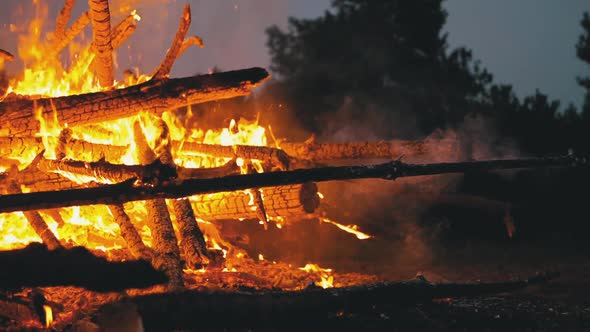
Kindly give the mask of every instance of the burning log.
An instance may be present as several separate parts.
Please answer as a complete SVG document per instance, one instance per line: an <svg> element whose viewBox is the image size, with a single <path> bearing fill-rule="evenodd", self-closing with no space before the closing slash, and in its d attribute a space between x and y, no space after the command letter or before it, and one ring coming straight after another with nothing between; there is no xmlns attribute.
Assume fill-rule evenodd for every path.
<svg viewBox="0 0 590 332"><path fill-rule="evenodd" d="M86 11L69 27L61 37L54 39L47 49L50 56L57 56L77 35L84 30L84 29L90 22L90 16L88 11Z"/></svg>
<svg viewBox="0 0 590 332"><path fill-rule="evenodd" d="M180 252L170 216L164 198L147 199L145 204L147 215L147 222L151 232L153 248L157 254L155 258L152 262L156 268L165 271L169 279L168 289L175 290L184 288L184 282L182 278L182 266L180 260ZM152 163L157 156L150 147L142 131L140 124L136 121L134 124L134 138L136 145L137 158L141 164L147 164Z"/></svg>
<svg viewBox="0 0 590 332"><path fill-rule="evenodd" d="M304 184L291 185L278 187L267 187L261 189L264 197L265 214L270 218L283 217L301 217L314 212L320 204L319 197L317 194L317 184L309 182ZM200 218L206 220L239 219L239 218L254 219L259 218L259 214L255 211L251 194L244 191L237 191L235 192L218 194L216 195L201 195L191 198L196 215Z"/></svg>
<svg viewBox="0 0 590 332"><path fill-rule="evenodd" d="M25 211L23 213L29 223L36 233L41 239L43 243L47 246L49 250L53 250L63 247L55 235L48 226L46 222L40 214L36 211ZM9 181L9 182L7 193L13 194L22 193L20 186L15 180ZM19 177L16 173L14 178Z"/></svg>
<svg viewBox="0 0 590 332"><path fill-rule="evenodd" d="M111 87L114 81L114 77L112 53L113 50L111 42L111 23L109 5L108 0L87 0L90 8L90 14L93 30L93 48L96 53L96 67L95 67L99 82L102 87Z"/></svg>
<svg viewBox="0 0 590 332"><path fill-rule="evenodd" d="M169 79L153 80L123 89L53 98L43 98L34 100L22 99L0 102L0 117L5 125L2 129L2 136L32 136L39 131L40 125L35 116L35 110L42 109L42 116L51 118L55 108L58 121L71 127L84 124L94 123L122 118L136 115L143 111L159 114L168 110L193 104L245 95L269 76L265 69L259 68L241 70L176 79Z"/></svg>
<svg viewBox="0 0 590 332"><path fill-rule="evenodd" d="M181 153L206 155L221 158L240 158L248 160L259 160L263 162L268 162L279 167L281 170L285 170L289 169L290 161L290 156L282 150L264 146L259 146L239 145L227 146L189 142L175 143L174 147Z"/></svg>
<svg viewBox="0 0 590 332"><path fill-rule="evenodd" d="M130 288L144 288L167 282L164 274L153 269L147 261L110 262L102 258L95 256L83 247L76 247L69 249L60 248L53 250L49 250L44 245L33 243L22 249L9 251L0 251L0 264L3 268L0 271L1 288L12 289L26 287L76 286L99 292L121 291Z"/></svg>
<svg viewBox="0 0 590 332"><path fill-rule="evenodd" d="M167 78L174 63L181 53L182 48L185 37L190 27L191 21L191 16L190 5L186 4L183 10L178 30L170 47L164 59L152 76L152 77L156 79Z"/></svg>
<svg viewBox="0 0 590 332"><path fill-rule="evenodd" d="M123 205L119 204L115 205L109 205L108 208L114 219L114 221L119 225L121 236L125 241L131 254L138 259L149 260L153 259L154 254L150 248L145 245L135 227L131 222L129 217L125 211Z"/></svg>
<svg viewBox="0 0 590 332"><path fill-rule="evenodd" d="M569 167L588 166L588 159L571 156L522 159L491 160L464 162L421 164L409 164L395 161L374 165L329 167L278 172L260 173L244 175L233 175L219 178L201 179L190 179L167 183L155 187L147 186L134 186L134 178L122 183L91 188L66 190L55 192L41 192L0 196L0 213L7 212L46 209L79 205L106 204L117 204L132 201L160 198L181 198L201 194L249 189L258 187L279 186L304 183L312 181L324 181L375 178L394 180L401 177L405 177L470 172L482 172L496 170L541 167Z"/></svg>
<svg viewBox="0 0 590 332"><path fill-rule="evenodd" d="M401 282L392 282L340 288L322 289L315 288L298 291L238 292L216 291L189 291L173 294L153 294L134 297L124 301L134 305L142 318L144 326L148 331L193 329L213 325L223 328L275 328L279 326L300 326L304 328L335 319L337 312L360 313L370 313L392 304L422 303L434 299L462 297L472 297L513 291L548 282L558 276L555 272L539 275L523 280L483 283L432 283L421 277L411 281ZM120 303L112 303L102 307L96 315L114 310L110 309Z"/></svg>
<svg viewBox="0 0 590 332"><path fill-rule="evenodd" d="M71 12L77 0L65 0L64 5L60 11L56 20L56 24L55 29L54 38L59 39L63 38L65 34L67 24L71 17Z"/></svg>

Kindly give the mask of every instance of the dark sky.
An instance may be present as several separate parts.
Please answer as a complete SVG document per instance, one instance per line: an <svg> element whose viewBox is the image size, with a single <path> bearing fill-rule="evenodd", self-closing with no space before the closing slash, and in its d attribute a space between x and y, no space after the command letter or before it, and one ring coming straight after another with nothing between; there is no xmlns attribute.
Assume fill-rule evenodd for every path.
<svg viewBox="0 0 590 332"><path fill-rule="evenodd" d="M581 31L579 24L583 11L590 11L590 1L586 0L447 0L445 5L449 13L446 29L451 47L466 46L472 49L476 58L493 73L498 82L513 84L517 92L521 96L533 93L537 88L555 98L563 99L565 105L570 102L580 105L583 91L575 83L575 75L590 74L590 68L576 59L574 46ZM273 23L285 26L288 16L313 17L320 15L329 7L330 0L190 0L193 16L193 23L189 33L203 36L206 49L191 49L178 61L172 72L173 76L184 76L206 71L216 65L223 69L231 69L255 66L268 66L269 62L265 41L264 29ZM135 66L144 72L151 72L158 64L165 53L176 30L182 7L186 2L181 0L111 0L111 7L116 21L124 15L117 10L124 4L132 3L142 17L139 28L129 41L129 46L119 51L117 60L119 77L124 69ZM9 31L8 24L14 23L22 27L23 18L31 17L33 12L30 8L32 0L4 0L0 16L0 48L16 51L16 34ZM61 5L61 0L40 0L49 5L49 16L48 29ZM85 9L87 0L79 0L74 17ZM8 69L15 71L19 68L17 64Z"/></svg>

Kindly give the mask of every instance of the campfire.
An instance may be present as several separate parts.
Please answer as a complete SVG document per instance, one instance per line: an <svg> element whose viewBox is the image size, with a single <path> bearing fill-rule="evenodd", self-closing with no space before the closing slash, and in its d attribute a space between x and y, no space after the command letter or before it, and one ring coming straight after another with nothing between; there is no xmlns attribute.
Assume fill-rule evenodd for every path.
<svg viewBox="0 0 590 332"><path fill-rule="evenodd" d="M552 278L552 273L523 281L474 285L432 284L422 278L406 283L382 283L374 276L355 273L337 273L332 269L312 262L302 267L265 259L265 253L253 255L222 236L217 220L257 223L262 229L281 228L290 223L311 219L331 225L362 242L375 236L354 225L346 225L335 220L322 209L323 194L318 191L317 181L374 178L393 180L400 177L496 169L585 164L585 160L571 156L537 159L495 160L429 164L406 164L400 158L426 156L432 144L422 141L319 143L312 139L298 143L277 141L270 130L249 119L233 119L226 128L204 130L192 121L191 105L245 96L270 77L265 69L255 68L170 79L169 75L174 63L190 46L205 47L198 36L186 36L192 20L189 4L184 7L178 29L161 64L150 74L125 71L125 81L115 81L113 54L139 26L142 14L132 10L121 22L112 22L108 0L88 0L88 10L69 23L75 0L67 0L57 18L54 32L42 37L41 20L31 21L28 34L22 38L19 53L26 66L24 72L0 92L0 153L0 188L0 259L4 268L0 285L7 292L0 300L0 316L7 318L9 326L76 330L88 326L108 327L107 312L131 305L148 329L196 327L206 319L192 320L194 312L206 313L211 321L231 319L248 325L271 313L279 317L322 309L340 314L395 299L439 298L514 289ZM390 160L384 163L347 166L325 166L329 161L342 160ZM86 44L78 44L77 36L91 25L93 39ZM436 141L438 151L453 154L454 142ZM12 61L15 57L10 50L0 50L0 61ZM64 68L59 55L69 49L72 61Z"/></svg>

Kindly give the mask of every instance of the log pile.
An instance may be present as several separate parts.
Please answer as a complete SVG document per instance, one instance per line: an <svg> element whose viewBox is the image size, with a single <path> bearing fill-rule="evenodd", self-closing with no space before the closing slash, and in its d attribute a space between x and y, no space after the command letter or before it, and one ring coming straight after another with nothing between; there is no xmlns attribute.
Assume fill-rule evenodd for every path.
<svg viewBox="0 0 590 332"><path fill-rule="evenodd" d="M182 275L183 268L195 269L219 263L219 257L208 248L196 218L211 220L248 218L266 221L278 217L302 218L314 213L320 203L316 182L368 178L396 179L401 177L508 168L587 165L586 159L567 157L438 164L406 164L398 160L383 164L295 169L300 165L311 166L337 159L398 159L403 156L421 156L428 153L427 144L421 141L398 141L336 144L318 143L312 140L302 143L284 143L278 148L242 145L224 146L192 141L173 141L167 126L161 117L163 113L194 104L247 95L270 76L262 67L181 78L168 78L174 63L190 46L204 46L198 36L186 37L191 23L190 5L184 7L177 32L163 60L146 81L123 88L114 88L113 53L138 26L134 12L113 27L108 0L88 0L88 9L67 28L75 1L66 0L57 20L55 31L45 48L49 57L56 57L87 26L91 25L93 33L92 44L87 48L95 55L87 70L95 73L101 90L97 92L57 97L9 95L0 100L0 166L9 170L0 174L0 213L21 211L47 248L32 246L18 252L0 254L0 263L4 267L14 266L32 276L5 275L1 286L8 287L63 285L63 280L51 279L57 269L70 269L72 263L82 264L67 283L101 291L114 289L92 278L97 273L104 279L118 280L120 289L168 281L170 290L181 290L184 286ZM106 204L132 257L150 262L159 272L145 266L145 262L114 266L97 259L81 249L67 250L64 241L53 232L39 211L50 213L59 221L56 208ZM94 143L74 137L72 128L83 128L107 121L137 116L141 113L157 118L158 136L148 139L140 123L136 121L132 129L134 142L126 147ZM147 246L123 203L143 200L152 244ZM177 166L173 157L185 154L206 156L227 160L224 166L202 169ZM45 156L45 138L38 137L44 127L39 117L55 120L62 130L51 158ZM121 274L137 275L143 273L150 280L138 285ZM32 152L37 156L31 162L17 167L15 159ZM43 278L36 278L30 266L18 265L19 260L34 261L33 267L44 272ZM136 165L126 165L121 162L130 150L135 153ZM0 58L9 61L13 59L10 53L0 50ZM262 165L266 173L258 173L253 165Z"/></svg>

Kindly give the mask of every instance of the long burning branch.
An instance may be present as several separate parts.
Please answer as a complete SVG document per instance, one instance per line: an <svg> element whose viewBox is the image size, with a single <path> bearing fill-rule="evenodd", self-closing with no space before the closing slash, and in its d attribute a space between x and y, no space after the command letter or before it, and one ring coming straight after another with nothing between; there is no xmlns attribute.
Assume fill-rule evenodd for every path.
<svg viewBox="0 0 590 332"><path fill-rule="evenodd" d="M123 89L53 98L43 98L34 100L18 98L17 100L0 102L0 118L4 125L0 131L3 136L32 136L40 131L40 124L36 116L37 110L41 110L41 115L46 118L52 118L55 112L59 123L63 125L67 124L71 127L86 124L107 121L136 115L143 111L159 114L172 109L193 104L245 95L249 94L251 89L257 86L269 77L268 72L261 68L246 69L213 74L174 79L153 80Z"/></svg>
<svg viewBox="0 0 590 332"><path fill-rule="evenodd" d="M133 201L160 198L180 198L200 194L240 190L253 188L294 184L299 184L312 181L324 181L373 178L392 180L403 177L469 172L478 172L507 169L550 167L564 167L587 166L589 159L570 156L540 158L497 160L491 160L466 162L420 164L409 164L396 161L374 165L327 167L280 172L260 173L244 175L235 175L223 177L206 179L190 179L182 181L173 181L157 186L142 185L134 186L135 179L112 185L107 185L94 188L65 190L56 192L41 192L0 196L0 212L9 212L46 209L71 206L78 206L98 204L117 204Z"/></svg>

